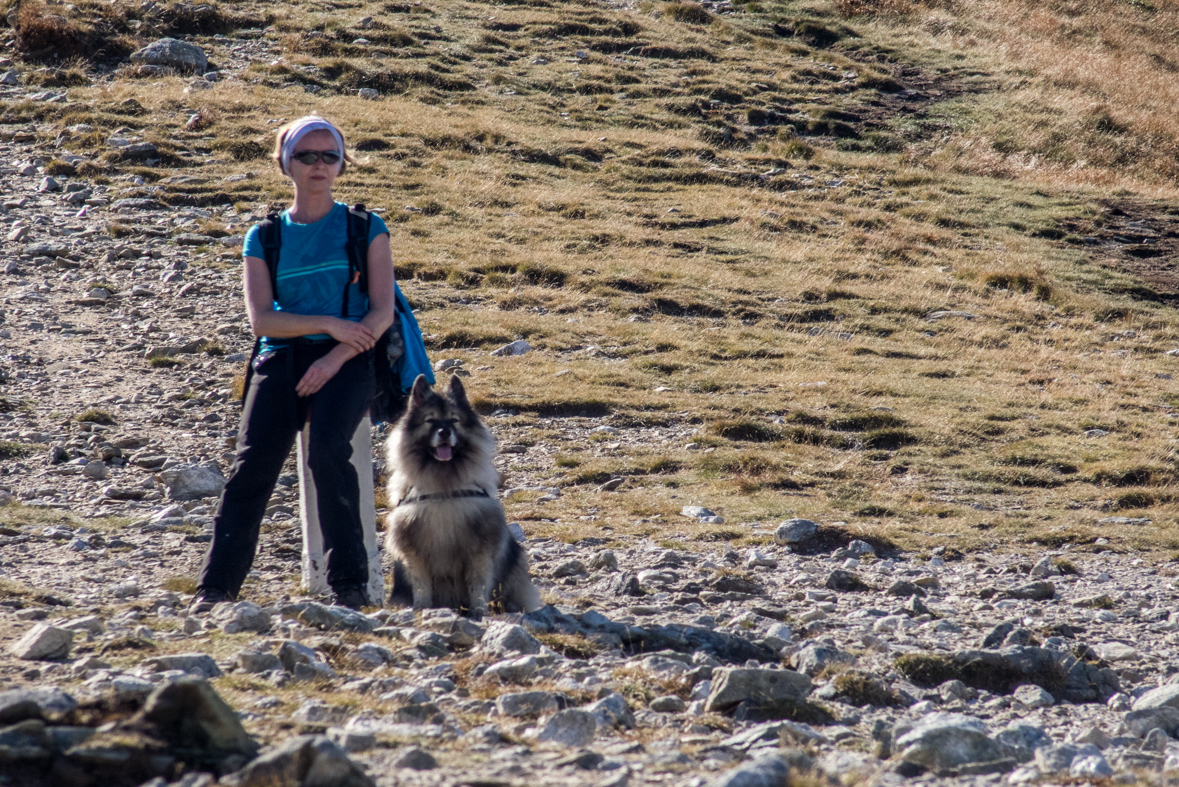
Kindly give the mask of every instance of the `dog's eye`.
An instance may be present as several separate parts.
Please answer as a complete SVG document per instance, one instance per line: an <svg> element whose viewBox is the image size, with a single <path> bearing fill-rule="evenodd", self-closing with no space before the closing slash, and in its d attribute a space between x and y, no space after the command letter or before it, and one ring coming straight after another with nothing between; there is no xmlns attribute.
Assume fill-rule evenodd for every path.
<svg viewBox="0 0 1179 787"><path fill-rule="evenodd" d="M456 423L457 423L458 419L427 419L427 421L432 427L437 428L445 426L453 428Z"/></svg>

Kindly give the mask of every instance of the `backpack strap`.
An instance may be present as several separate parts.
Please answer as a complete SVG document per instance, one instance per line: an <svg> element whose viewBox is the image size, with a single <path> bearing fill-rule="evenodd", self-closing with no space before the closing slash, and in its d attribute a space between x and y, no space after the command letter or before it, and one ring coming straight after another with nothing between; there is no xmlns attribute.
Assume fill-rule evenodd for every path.
<svg viewBox="0 0 1179 787"><path fill-rule="evenodd" d="M272 301L278 301L277 284L277 270L281 248L281 218L279 214L270 214L263 221L259 222L260 239L263 245L264 257L268 269L272 290Z"/></svg>
<svg viewBox="0 0 1179 787"><path fill-rule="evenodd" d="M348 209L347 220L347 238L346 247L349 264L349 273L342 300L341 317L346 318L348 314L349 292L351 283L358 282L361 294L368 294L367 257L371 217L364 205L359 203Z"/></svg>
<svg viewBox="0 0 1179 787"><path fill-rule="evenodd" d="M263 256L268 270L272 291L272 301L277 301L277 270L281 248L281 218L279 214L272 213L258 224L260 239L263 246ZM261 338L257 337L254 342L250 357L246 366L241 401L243 408L254 370L254 363L260 351L261 345Z"/></svg>

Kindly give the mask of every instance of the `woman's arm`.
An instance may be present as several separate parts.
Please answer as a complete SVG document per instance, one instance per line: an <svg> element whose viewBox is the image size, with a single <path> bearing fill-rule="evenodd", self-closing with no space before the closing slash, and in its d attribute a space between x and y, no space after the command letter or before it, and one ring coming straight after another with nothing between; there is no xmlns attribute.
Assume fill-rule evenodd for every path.
<svg viewBox="0 0 1179 787"><path fill-rule="evenodd" d="M329 334L344 346L355 347L353 355L371 348L380 332L374 334L368 325L330 316L302 315L273 310L273 296L268 268L264 259L247 255L244 268L244 284L247 310L254 335L258 337L287 338L324 333Z"/></svg>
<svg viewBox="0 0 1179 787"><path fill-rule="evenodd" d="M394 275L389 234L381 233L369 244L367 266L369 311L359 324L378 337L391 325L395 315ZM361 352L354 344L341 342L322 358L313 363L297 385L296 392L300 397L316 393L339 369L343 364Z"/></svg>
<svg viewBox="0 0 1179 787"><path fill-rule="evenodd" d="M391 325L395 317L394 272L389 234L383 233L372 240L369 247L367 260L369 311L362 322L367 325L374 335L379 336Z"/></svg>

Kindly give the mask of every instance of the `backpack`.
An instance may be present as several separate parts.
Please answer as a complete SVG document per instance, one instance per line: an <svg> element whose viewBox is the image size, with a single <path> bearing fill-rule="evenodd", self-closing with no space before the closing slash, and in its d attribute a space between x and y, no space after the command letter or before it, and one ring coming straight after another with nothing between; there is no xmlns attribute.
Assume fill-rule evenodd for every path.
<svg viewBox="0 0 1179 787"><path fill-rule="evenodd" d="M375 390L370 412L374 423L394 421L403 412L408 393L418 375L424 375L431 385L435 383L432 367L425 349L424 341L410 305L395 282L395 316L392 324L378 339L374 349L375 371ZM348 282L358 282L361 293L368 294L367 258L370 214L361 203L348 209L346 247L349 264ZM277 270L281 245L281 217L277 214L271 214L258 225L273 294L277 299ZM246 374L242 397L244 402L261 342L259 337L255 342ZM342 300L341 317L347 316L350 286L346 285Z"/></svg>

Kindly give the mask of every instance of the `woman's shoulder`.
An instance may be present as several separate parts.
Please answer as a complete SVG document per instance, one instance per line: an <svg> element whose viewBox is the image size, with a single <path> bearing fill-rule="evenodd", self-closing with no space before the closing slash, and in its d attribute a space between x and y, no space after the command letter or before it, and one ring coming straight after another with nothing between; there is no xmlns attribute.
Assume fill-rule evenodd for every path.
<svg viewBox="0 0 1179 787"><path fill-rule="evenodd" d="M374 212L370 211L370 241L377 236L384 233L388 233L388 229L386 223L380 215Z"/></svg>

